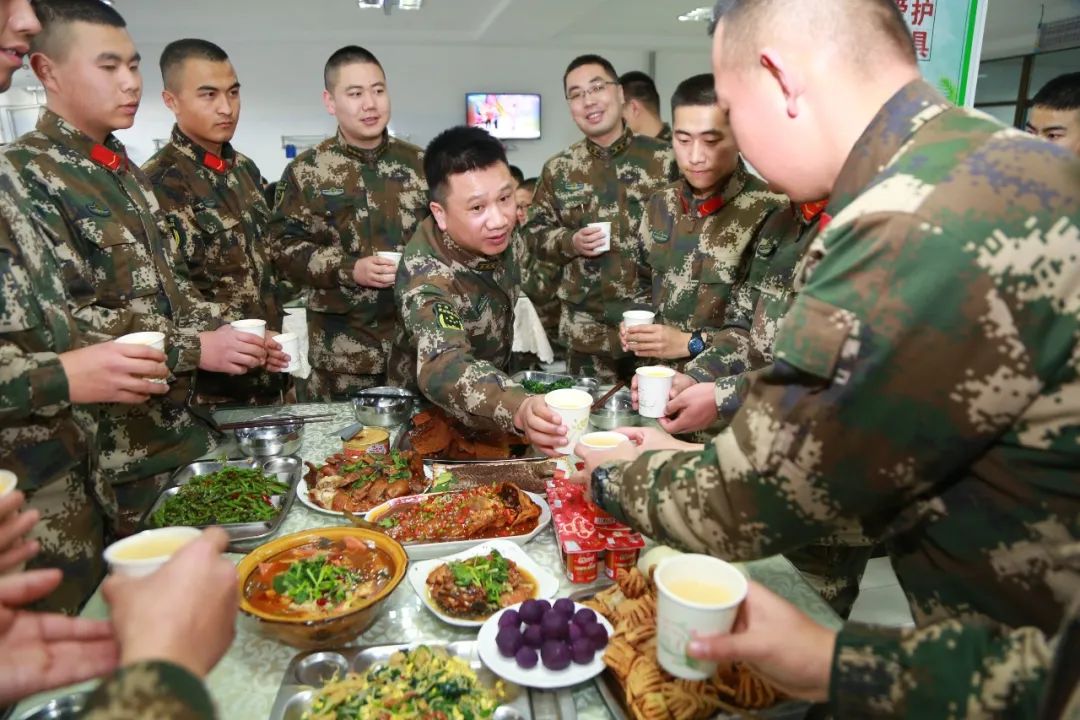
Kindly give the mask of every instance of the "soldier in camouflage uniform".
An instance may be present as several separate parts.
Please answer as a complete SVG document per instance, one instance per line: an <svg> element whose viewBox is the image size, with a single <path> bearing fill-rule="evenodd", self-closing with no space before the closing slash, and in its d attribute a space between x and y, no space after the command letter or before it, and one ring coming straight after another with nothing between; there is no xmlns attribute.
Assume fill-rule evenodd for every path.
<svg viewBox="0 0 1080 720"><path fill-rule="evenodd" d="M338 118L338 135L299 155L286 169L277 189L278 199L270 228L278 270L309 292L307 310L311 375L307 391L317 399L343 399L356 390L385 384L387 358L397 325L393 289L396 265L393 260L376 256L379 251L400 251L420 221L427 215L427 189L423 179L422 150L388 135L386 127L391 115L384 71L376 58L364 48L349 46L335 52L327 62L325 74L327 108Z"/></svg>
<svg viewBox="0 0 1080 720"><path fill-rule="evenodd" d="M128 528L156 496L167 472L208 452L214 445L206 426L192 415L186 400L194 367L238 374L264 363L267 355L263 341L225 326L210 332L221 324L217 307L200 299L186 277L187 269L176 253L175 240L145 175L128 161L123 146L111 132L131 124L142 93L136 62L137 53L119 14L105 4L90 2L40 3L34 6L44 30L33 42L32 67L45 84L48 103L36 129L5 149L5 156L17 168L31 198L34 211L59 260L73 313L87 337L97 342L135 331L164 331L169 368L175 376L166 395L137 406L107 406L102 409L97 446L100 466L115 486L123 524ZM100 55L120 58L116 72L95 74L102 87L79 85L74 79ZM114 103L119 96L126 103L118 108Z"/></svg>
<svg viewBox="0 0 1080 720"><path fill-rule="evenodd" d="M643 266L651 277L651 292L638 300L656 311L655 323L622 329L623 347L639 356L674 361L680 367L686 359L696 356L717 337L732 290L752 249L753 241L766 217L778 207L782 198L768 191L764 182L747 172L722 111L716 106L712 74L701 74L681 82L672 97L672 114L675 125L674 153L683 177L650 196L637 238Z"/></svg>
<svg viewBox="0 0 1080 720"><path fill-rule="evenodd" d="M605 508L646 534L725 557L747 559L792 550L858 522L870 536L883 538L918 625L949 619L987 618L1010 625L1033 625L1047 634L1057 629L1069 600L1080 591L1080 573L1063 563L1062 554L1080 535L1080 421L1078 360L1080 265L1066 261L1080 251L1080 163L1064 151L996 123L985 115L953 107L919 77L910 36L894 6L883 0L860 0L860 10L873 15L872 33L853 21L844 32L784 33L795 54L816 52L818 43L861 57L868 43L877 48L872 69L848 57L840 64L805 79L817 113L781 113L773 94L793 90L762 67L759 36L786 27L792 0L733 0L735 20L724 20L714 51L718 93L749 162L794 199L831 192L827 216L796 272L798 295L776 334L773 364L755 376L746 400L728 427L700 452L654 451L650 436L640 458L632 451L586 452L594 494ZM834 32L832 18L849 16L839 0L800 6ZM789 161L794 147L806 148L806 162L793 166ZM837 134L816 140L811 125ZM827 120L841 114L848 124Z"/></svg>
<svg viewBox="0 0 1080 720"><path fill-rule="evenodd" d="M513 340L513 315L519 287L518 262L521 245L514 232L516 217L514 189L502 145L480 128L455 127L437 136L425 151L425 174L432 193L432 216L423 222L407 246L395 290L403 320L390 361L390 380L394 385L415 388L470 430L520 433L522 409L543 400L531 397L507 376ZM472 162L468 171L459 169Z"/></svg>
<svg viewBox="0 0 1080 720"><path fill-rule="evenodd" d="M170 43L162 53L161 62L165 101L177 118L170 141L143 166L172 228L178 237L180 252L189 267L191 281L204 300L217 304L226 322L248 318L267 320L267 328L280 328L283 314L269 257L267 235L270 212L262 193L262 174L251 159L236 152L230 144L240 113L240 88L234 68L222 48L204 40L186 39ZM202 404L239 403L262 405L278 402L286 376L258 369L239 377L222 373L199 372L196 379L197 398Z"/></svg>
<svg viewBox="0 0 1080 720"><path fill-rule="evenodd" d="M662 121L660 114L660 96L654 81L648 74L640 71L631 71L622 74L619 78L625 101L622 111L623 120L634 133L655 138L670 145L673 140L672 126Z"/></svg>
<svg viewBox="0 0 1080 720"><path fill-rule="evenodd" d="M572 116L586 137L551 159L544 166L526 229L527 242L538 249L540 260L563 270L558 293L563 304L559 332L568 349L568 367L572 374L592 373L605 381L632 376L635 358L620 347L619 328L623 311L633 308L647 283L636 250L636 237L647 197L678 175L670 145L633 133L621 120L622 94L612 65L600 56L586 55L573 60L563 78ZM591 222L611 221L610 251L596 251L603 243L603 230L586 227Z"/></svg>

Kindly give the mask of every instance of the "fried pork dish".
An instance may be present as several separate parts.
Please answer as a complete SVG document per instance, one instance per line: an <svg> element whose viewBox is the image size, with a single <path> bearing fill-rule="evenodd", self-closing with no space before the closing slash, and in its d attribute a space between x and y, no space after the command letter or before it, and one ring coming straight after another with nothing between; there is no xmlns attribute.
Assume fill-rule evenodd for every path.
<svg viewBox="0 0 1080 720"><path fill-rule="evenodd" d="M415 415L412 420L413 426L409 433L409 439L413 450L426 457L449 460L498 460L523 456L529 449L528 443L523 438L498 432L483 432L467 429L455 420L449 417L438 406Z"/></svg>
<svg viewBox="0 0 1080 720"><path fill-rule="evenodd" d="M347 457L342 452L330 456L321 468L305 462L309 469L305 476L310 500L323 508L339 512L346 511L354 513L365 512L378 505L395 498L424 492L428 484L424 474L422 456L416 453L391 451L387 454L366 453L356 457Z"/></svg>
<svg viewBox="0 0 1080 720"><path fill-rule="evenodd" d="M437 607L448 615L471 620L483 620L502 608L510 606L535 597L537 589L535 580L512 561L502 556L496 549L489 554L458 561L452 561L439 566L429 574L426 583L432 599Z"/></svg>

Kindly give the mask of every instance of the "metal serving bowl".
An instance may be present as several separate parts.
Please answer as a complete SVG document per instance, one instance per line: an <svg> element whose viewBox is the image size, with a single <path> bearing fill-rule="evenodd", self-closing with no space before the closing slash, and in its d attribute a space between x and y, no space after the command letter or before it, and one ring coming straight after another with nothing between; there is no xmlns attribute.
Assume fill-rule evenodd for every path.
<svg viewBox="0 0 1080 720"><path fill-rule="evenodd" d="M82 712L86 705L91 693L87 691L82 692L76 692L53 699L44 704L31 709L19 716L16 720L72 720L82 716Z"/></svg>
<svg viewBox="0 0 1080 720"><path fill-rule="evenodd" d="M603 406L596 411L590 413L590 421L593 427L603 430L612 430L618 427L629 426L635 426L639 424L639 414L632 408L631 393L629 389L624 388L615 393ZM597 399L610 389L611 385L598 389L596 395Z"/></svg>
<svg viewBox="0 0 1080 720"><path fill-rule="evenodd" d="M351 397L354 413L357 420L367 425L387 428L403 424L412 416L416 395L407 389L385 386L358 391Z"/></svg>
<svg viewBox="0 0 1080 720"><path fill-rule="evenodd" d="M234 430L239 449L248 457L269 457L291 455L298 451L302 443L304 431L304 422L298 419L294 422L275 426L245 428ZM289 419L295 416L286 413L258 416L252 421Z"/></svg>

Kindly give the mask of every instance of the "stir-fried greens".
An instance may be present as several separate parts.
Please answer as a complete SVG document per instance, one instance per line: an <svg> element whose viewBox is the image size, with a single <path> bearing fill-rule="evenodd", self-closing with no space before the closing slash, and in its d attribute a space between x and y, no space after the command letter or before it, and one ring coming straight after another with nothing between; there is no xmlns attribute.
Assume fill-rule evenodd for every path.
<svg viewBox="0 0 1080 720"><path fill-rule="evenodd" d="M272 583L274 591L300 605L313 601L340 604L360 581L360 574L352 569L331 563L324 554L312 558L296 561L284 572L275 576Z"/></svg>
<svg viewBox="0 0 1080 720"><path fill-rule="evenodd" d="M574 380L570 378L564 378L553 382L546 382L535 380L525 380L521 383L526 392L530 394L545 394L554 390L571 388L574 384Z"/></svg>
<svg viewBox="0 0 1080 720"><path fill-rule="evenodd" d="M181 526L197 526L265 521L274 518L280 510L272 502L273 497L286 493L289 489L288 485L279 481L276 477L251 468L227 467L221 470L194 478L180 487L179 491L162 505L151 517L152 524L158 527Z"/></svg>
<svg viewBox="0 0 1080 720"><path fill-rule="evenodd" d="M497 604L502 594L509 589L509 576L510 564L496 549L487 555L475 557L460 561L451 561L448 565L456 584L461 587L476 585L483 589L485 595L490 603Z"/></svg>

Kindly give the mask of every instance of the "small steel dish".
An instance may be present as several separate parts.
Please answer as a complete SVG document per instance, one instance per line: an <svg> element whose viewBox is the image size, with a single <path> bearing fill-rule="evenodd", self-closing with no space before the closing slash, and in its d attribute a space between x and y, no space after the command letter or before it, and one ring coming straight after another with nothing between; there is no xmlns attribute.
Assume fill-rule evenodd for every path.
<svg viewBox="0 0 1080 720"><path fill-rule="evenodd" d="M17 720L72 720L81 717L91 694L89 691L81 691L55 698L39 706L33 708L18 716Z"/></svg>
<svg viewBox="0 0 1080 720"><path fill-rule="evenodd" d="M416 396L413 392L402 388L385 386L361 390L351 397L355 418L366 425L388 428L403 424L411 418Z"/></svg>
<svg viewBox="0 0 1080 720"><path fill-rule="evenodd" d="M600 408L590 413L590 421L593 427L602 430L612 430L619 427L630 426L637 426L639 422L639 414L632 408L631 391L624 388L616 393ZM596 397L600 397L611 388L608 386L597 391Z"/></svg>
<svg viewBox="0 0 1080 720"><path fill-rule="evenodd" d="M241 598L240 605L242 620L256 624L256 631L264 636L298 648L319 649L342 646L349 643L366 630L375 620L383 601L388 598L405 576L408 565L408 558L402 545L383 533L356 527L328 527L307 530L283 536L260 546L239 561L237 568ZM375 594L355 608L343 613L322 618L284 617L268 613L254 607L246 597L245 588L250 575L259 570L260 564L291 548L323 538L333 540L352 536L366 543L372 543L391 557L393 573L389 581Z"/></svg>
<svg viewBox="0 0 1080 720"><path fill-rule="evenodd" d="M272 426L235 429L234 433L240 450L249 457L271 457L291 455L298 451L302 443L304 431L304 422L297 418L295 422ZM295 417L289 413L258 416L252 422L263 420L285 420Z"/></svg>

